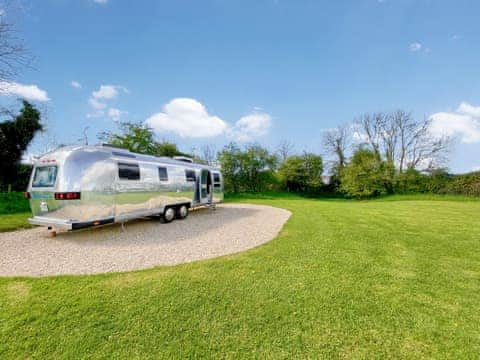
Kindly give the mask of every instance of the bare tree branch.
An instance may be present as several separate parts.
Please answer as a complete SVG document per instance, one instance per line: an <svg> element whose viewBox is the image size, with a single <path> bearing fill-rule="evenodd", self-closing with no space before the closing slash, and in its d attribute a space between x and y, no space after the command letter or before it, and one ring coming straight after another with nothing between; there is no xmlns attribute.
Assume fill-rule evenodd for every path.
<svg viewBox="0 0 480 360"><path fill-rule="evenodd" d="M276 153L278 154L280 162L282 163L289 157L293 154L295 146L293 143L288 140L282 140L278 145Z"/></svg>
<svg viewBox="0 0 480 360"><path fill-rule="evenodd" d="M323 135L322 143L324 148L327 153L335 159L334 164L340 168L342 168L345 166L347 157L346 153L350 143L349 126L344 125L333 129L326 130Z"/></svg>
<svg viewBox="0 0 480 360"><path fill-rule="evenodd" d="M215 145L211 144L206 144L201 147L200 158L205 164L211 166L215 166L217 162L217 153Z"/></svg>
<svg viewBox="0 0 480 360"><path fill-rule="evenodd" d="M400 174L409 169L430 169L442 165L445 161L451 142L448 137L435 137L431 132L431 120L427 118L420 120L415 120L410 113L400 110L387 114L382 113L366 114L362 115L356 122L361 132L361 136L364 140L364 143L368 146L376 153L379 158L388 162L397 168Z"/></svg>
<svg viewBox="0 0 480 360"><path fill-rule="evenodd" d="M33 59L26 49L25 43L15 25L12 21L15 12L18 12L18 6L16 6L14 1L0 1L0 6L3 11L0 16L0 82L10 82L26 67L30 67Z"/></svg>

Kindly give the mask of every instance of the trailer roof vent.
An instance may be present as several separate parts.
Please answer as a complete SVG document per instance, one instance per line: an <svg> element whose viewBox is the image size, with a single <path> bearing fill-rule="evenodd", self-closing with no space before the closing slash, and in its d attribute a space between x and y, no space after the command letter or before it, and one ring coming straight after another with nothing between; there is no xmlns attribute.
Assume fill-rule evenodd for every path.
<svg viewBox="0 0 480 360"><path fill-rule="evenodd" d="M189 163L193 163L193 159L189 158L190 157L180 156L175 156L172 158L178 161Z"/></svg>

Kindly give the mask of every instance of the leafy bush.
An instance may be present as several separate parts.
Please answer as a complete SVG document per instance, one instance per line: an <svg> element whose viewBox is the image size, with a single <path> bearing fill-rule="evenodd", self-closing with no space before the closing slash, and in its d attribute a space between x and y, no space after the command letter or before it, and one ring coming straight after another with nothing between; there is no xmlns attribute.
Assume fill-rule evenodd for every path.
<svg viewBox="0 0 480 360"><path fill-rule="evenodd" d="M350 197L361 198L368 198L387 193L387 184L391 185L390 170L387 164L383 161L381 161L376 153L370 150L361 148L355 152L349 164L342 170L340 190Z"/></svg>
<svg viewBox="0 0 480 360"><path fill-rule="evenodd" d="M17 192L12 192L8 193L0 193L0 214L12 214L26 212L30 212L29 202L24 198L23 193Z"/></svg>
<svg viewBox="0 0 480 360"><path fill-rule="evenodd" d="M475 172L477 173L473 173L462 175L458 175L454 177L447 184L445 188L445 194L463 195L476 196L480 196L480 172Z"/></svg>
<svg viewBox="0 0 480 360"><path fill-rule="evenodd" d="M296 192L314 193L319 191L319 189L323 186L321 177L323 170L323 162L321 156L309 153L306 153L301 156L291 156L284 161L280 167L279 172L284 184L285 190Z"/></svg>
<svg viewBox="0 0 480 360"><path fill-rule="evenodd" d="M20 173L22 169L20 162L22 155L37 133L43 129L40 119L40 112L32 105L26 101L22 101L23 106L18 115L7 121L0 122L0 163L2 168L0 172L0 187L7 189L11 186L11 188L23 191L26 187L22 181L24 179L24 175ZM20 178L20 184L16 183Z"/></svg>
<svg viewBox="0 0 480 360"><path fill-rule="evenodd" d="M241 192L258 192L267 190L275 187L278 180L274 173L277 163L277 158L267 150L258 145L249 145L242 151L236 144L232 143L224 147L224 148L219 154L219 159L221 166L225 184L225 191L234 193Z"/></svg>

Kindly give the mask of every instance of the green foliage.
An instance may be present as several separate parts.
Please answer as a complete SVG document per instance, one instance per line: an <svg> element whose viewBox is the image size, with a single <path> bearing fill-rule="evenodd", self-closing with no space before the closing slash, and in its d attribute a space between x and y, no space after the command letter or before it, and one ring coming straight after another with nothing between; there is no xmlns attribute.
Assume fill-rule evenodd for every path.
<svg viewBox="0 0 480 360"><path fill-rule="evenodd" d="M101 137L105 139L109 144L125 148L133 152L144 154L159 156L168 156L168 157L188 155L179 151L176 144L165 141L159 142L155 140L155 136L153 130L146 125L132 122L125 122L120 125L121 133L119 134L114 133L102 134Z"/></svg>
<svg viewBox="0 0 480 360"><path fill-rule="evenodd" d="M170 157L182 155L187 155L181 152L180 152L176 144L172 143L169 142L164 140L164 141L156 143L155 151L155 155L160 156L165 156Z"/></svg>
<svg viewBox="0 0 480 360"><path fill-rule="evenodd" d="M458 175L452 175L442 169L436 170L429 174L423 174L411 169L399 176L397 193L426 193L450 195L480 196L480 173L473 173Z"/></svg>
<svg viewBox="0 0 480 360"><path fill-rule="evenodd" d="M321 156L309 153L306 153L300 156L292 156L286 159L281 165L279 169L279 173L283 180L286 188L289 191L310 193L318 191L322 185L322 180L321 178L323 170L323 164Z"/></svg>
<svg viewBox="0 0 480 360"><path fill-rule="evenodd" d="M145 154L155 155L156 151L156 142L154 138L153 130L145 125L127 122L123 122L120 126L122 133L120 134L110 134L107 141L112 145L126 148L130 151Z"/></svg>
<svg viewBox="0 0 480 360"><path fill-rule="evenodd" d="M12 190L15 191L26 191L30 178L32 172L33 166L28 164L19 164L17 168L18 170L17 175L13 182L12 183Z"/></svg>
<svg viewBox="0 0 480 360"><path fill-rule="evenodd" d="M219 155L219 160L224 178L226 192L254 192L263 191L273 187L277 181L276 176L274 173L277 163L277 158L266 149L256 144L247 146L243 151L234 143L230 143L223 148Z"/></svg>
<svg viewBox="0 0 480 360"><path fill-rule="evenodd" d="M452 180L448 182L445 188L445 193L448 194L461 195L476 196L480 196L480 172L476 172L474 173L454 176Z"/></svg>
<svg viewBox="0 0 480 360"><path fill-rule="evenodd" d="M0 174L0 186L5 189L10 185L16 185L11 187L15 190L25 190L24 183L20 182L17 186L17 180L21 171L20 161L23 153L38 132L44 130L40 120L40 113L33 105L23 100L20 114L9 120L0 123L0 163L2 168Z"/></svg>
<svg viewBox="0 0 480 360"><path fill-rule="evenodd" d="M117 359L144 358L214 358L331 359L342 358L365 359L476 359L480 351L480 291L479 287L480 261L479 223L480 201L427 201L423 200L389 201L309 200L291 194L273 199L238 199L244 201L289 209L293 214L276 239L254 249L220 258L135 272L35 278L0 278L0 358L5 359L81 358L113 358Z"/></svg>
<svg viewBox="0 0 480 360"><path fill-rule="evenodd" d="M361 198L368 198L386 193L391 180L391 169L386 162L382 161L374 151L361 148L355 152L349 164L343 169L341 177L341 183L340 190L350 197Z"/></svg>
<svg viewBox="0 0 480 360"><path fill-rule="evenodd" d="M23 193L19 192L12 192L8 193L0 193L0 215L9 214L21 213L30 211L29 202L24 198Z"/></svg>

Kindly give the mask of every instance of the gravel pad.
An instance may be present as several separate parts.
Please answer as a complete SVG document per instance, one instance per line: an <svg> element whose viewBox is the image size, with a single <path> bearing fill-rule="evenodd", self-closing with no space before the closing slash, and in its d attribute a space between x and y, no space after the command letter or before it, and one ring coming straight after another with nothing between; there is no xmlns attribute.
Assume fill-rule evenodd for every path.
<svg viewBox="0 0 480 360"><path fill-rule="evenodd" d="M4 233L0 233L0 276L40 276L66 274L89 274L111 272L128 271L149 268L159 265L171 265L211 258L243 251L257 246L274 238L291 215L287 210L266 206L243 204L220 204L215 211L208 209L199 209L191 212L188 218L163 225L157 219L142 219L126 223L124 231L119 224L75 232L61 232L54 238L49 237L46 228L38 228Z"/></svg>

